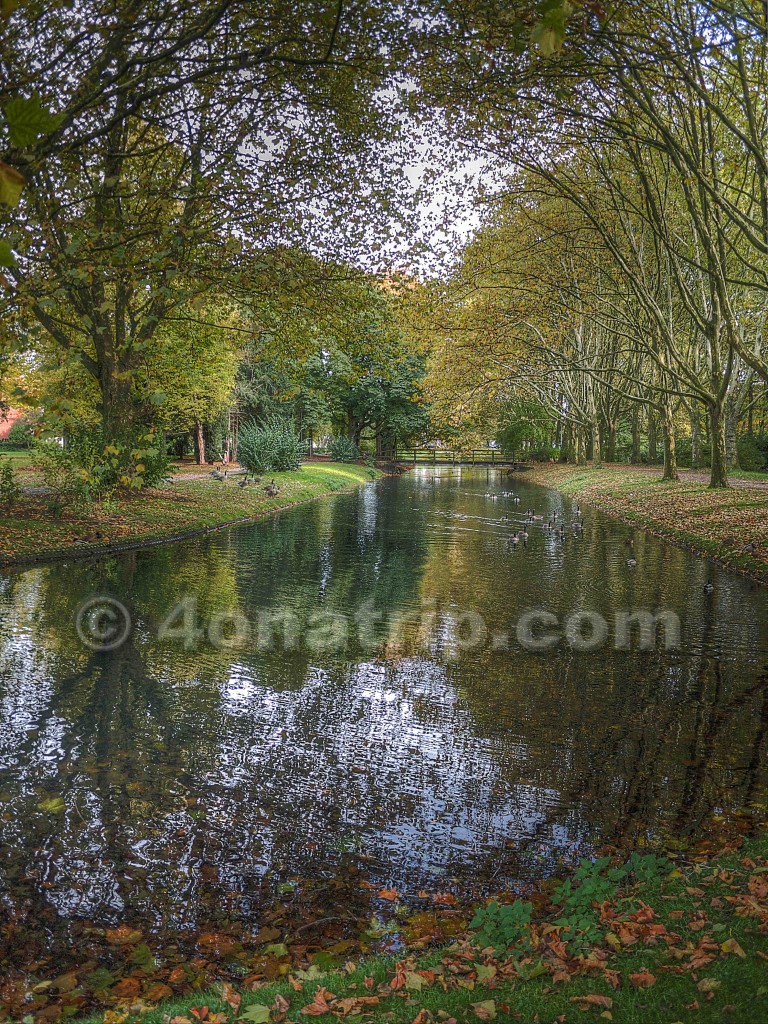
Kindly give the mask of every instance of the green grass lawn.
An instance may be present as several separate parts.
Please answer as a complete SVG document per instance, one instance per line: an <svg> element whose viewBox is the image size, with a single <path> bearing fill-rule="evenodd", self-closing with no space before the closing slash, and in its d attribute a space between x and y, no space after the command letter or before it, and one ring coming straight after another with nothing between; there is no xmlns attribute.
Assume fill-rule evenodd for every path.
<svg viewBox="0 0 768 1024"><path fill-rule="evenodd" d="M309 463L294 472L270 474L261 481L240 489L236 483L243 477L232 477L222 482L209 477L198 480L179 480L164 488L117 496L107 501L79 507L72 505L59 510L52 509L50 500L45 495L25 495L10 508L0 506L0 562L10 562L76 550L97 550L109 546L171 538L240 521L255 519L285 507L358 486L381 475L378 471L357 464ZM263 488L274 476L279 492L276 497L267 497Z"/></svg>
<svg viewBox="0 0 768 1024"><path fill-rule="evenodd" d="M713 858L678 865L654 858L637 861L636 873L611 883L614 861L575 884L568 905L581 906L569 925L563 923L564 906L556 904L518 929L504 948L492 948L484 938L472 933L451 945L422 952L402 951L399 957L379 956L333 968L319 956L315 965L293 966L288 947L278 948L287 975L277 982L252 981L241 987L224 985L151 1004L139 998L88 1019L92 1022L174 1024L301 1021L412 1024L488 1021L563 1022L611 1020L625 1024L672 1024L677 1021L704 1024L748 1024L768 1018L768 839L763 835ZM141 970L136 970L136 989L141 988ZM161 985L153 993L170 992Z"/></svg>
<svg viewBox="0 0 768 1024"><path fill-rule="evenodd" d="M12 460L15 469L23 468L33 463L32 452L28 449L7 449L0 445L0 462L4 459L8 459Z"/></svg>

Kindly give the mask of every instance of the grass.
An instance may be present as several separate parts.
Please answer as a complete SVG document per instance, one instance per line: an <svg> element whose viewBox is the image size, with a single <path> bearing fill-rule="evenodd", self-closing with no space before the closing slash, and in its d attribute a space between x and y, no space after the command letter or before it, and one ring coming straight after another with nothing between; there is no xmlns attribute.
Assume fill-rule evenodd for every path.
<svg viewBox="0 0 768 1024"><path fill-rule="evenodd" d="M29 449L11 449L3 447L0 443L0 461L7 458L13 461L15 469L25 468L33 463L33 456Z"/></svg>
<svg viewBox="0 0 768 1024"><path fill-rule="evenodd" d="M379 476L379 472L364 466L329 463L311 463L294 472L273 474L280 493L272 499L264 493L265 481L242 488L237 487L238 476L222 482L210 478L178 480L165 488L124 495L85 507L66 507L60 516L55 516L45 495L25 495L10 508L0 506L0 563L22 562L60 555L170 539L238 522L253 520L275 511L325 495L350 489Z"/></svg>
<svg viewBox="0 0 768 1024"><path fill-rule="evenodd" d="M156 1006L140 1005L87 1018L93 1024L140 1021L144 1024L195 1024L201 1018L217 1020L288 1021L315 1020L322 1024L340 1020L424 1024L431 1021L475 1022L479 1020L566 1022L603 1019L630 1024L671 1024L676 1021L700 1024L748 1024L768 1017L768 838L758 834L737 851L732 848L708 861L699 860L677 867L663 861L648 876L609 886L609 896L590 910L596 929L589 943L566 949L553 909L521 935L534 945L513 944L499 952L464 939L450 946L410 955L374 957L323 973L296 970L274 983L255 982L249 989L213 989L163 1001ZM379 1001L375 1006L355 1004L362 996ZM331 1012L306 1012L307 1006L322 1011L324 997Z"/></svg>
<svg viewBox="0 0 768 1024"><path fill-rule="evenodd" d="M607 513L634 525L639 525L699 555L713 559L761 583L768 583L768 492L741 485L722 490L710 490L705 484L687 479L669 481L632 467L595 469L580 467L546 465L527 472L524 478L574 496ZM747 550L747 546L757 543L757 551ZM763 475L751 474L758 480Z"/></svg>

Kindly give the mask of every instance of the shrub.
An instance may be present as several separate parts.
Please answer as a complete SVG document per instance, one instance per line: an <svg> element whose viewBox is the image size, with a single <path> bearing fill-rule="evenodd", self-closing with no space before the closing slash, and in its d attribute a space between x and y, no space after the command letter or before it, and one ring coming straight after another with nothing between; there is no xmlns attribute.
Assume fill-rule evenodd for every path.
<svg viewBox="0 0 768 1024"><path fill-rule="evenodd" d="M531 921L533 907L531 903L522 900L518 900L511 904L500 904L494 901L478 909L471 922L471 928L476 929L475 944L481 948L492 947L499 952L515 946L522 946L527 949L531 947L529 926Z"/></svg>
<svg viewBox="0 0 768 1024"><path fill-rule="evenodd" d="M88 502L106 496L116 490L139 489L158 485L167 476L169 461L162 437L153 431L134 431L123 440L108 440L99 428L72 434L65 447L54 441L48 440L36 444L36 460L42 473L45 485L55 497Z"/></svg>
<svg viewBox="0 0 768 1024"><path fill-rule="evenodd" d="M356 461L360 456L359 449L351 439L345 435L336 435L332 437L329 446L329 453L334 461L350 463Z"/></svg>
<svg viewBox="0 0 768 1024"><path fill-rule="evenodd" d="M16 475L9 460L3 460L0 470L0 502L9 506L13 505L18 499L21 493L21 489Z"/></svg>
<svg viewBox="0 0 768 1024"><path fill-rule="evenodd" d="M560 458L560 449L549 446L541 446L531 450L529 453L530 460L536 462L547 462L551 460L556 461Z"/></svg>
<svg viewBox="0 0 768 1024"><path fill-rule="evenodd" d="M261 474L270 471L285 471L298 469L304 456L303 446L297 433L290 422L280 417L273 417L260 424L252 421L241 426L238 438L238 460L249 472Z"/></svg>
<svg viewBox="0 0 768 1024"><path fill-rule="evenodd" d="M739 438L737 443L739 464L740 468L746 471L761 471L765 469L766 465L765 455L759 446L757 441L753 436L745 435Z"/></svg>
<svg viewBox="0 0 768 1024"><path fill-rule="evenodd" d="M26 419L23 418L16 421L11 427L7 437L7 441L9 445L15 448L27 448L31 447L34 441L34 434L32 426Z"/></svg>

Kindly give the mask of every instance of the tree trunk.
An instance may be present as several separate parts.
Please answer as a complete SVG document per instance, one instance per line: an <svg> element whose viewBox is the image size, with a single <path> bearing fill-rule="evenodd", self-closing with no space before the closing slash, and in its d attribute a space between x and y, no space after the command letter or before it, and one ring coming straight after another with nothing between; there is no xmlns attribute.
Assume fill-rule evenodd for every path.
<svg viewBox="0 0 768 1024"><path fill-rule="evenodd" d="M714 401L708 406L711 444L711 466L710 489L724 488L728 486L728 470L726 452L725 429L725 414L722 401Z"/></svg>
<svg viewBox="0 0 768 1024"><path fill-rule="evenodd" d="M699 468L701 464L701 431L699 415L699 410L696 404L692 403L689 409L689 415L691 431L691 467L695 469Z"/></svg>
<svg viewBox="0 0 768 1024"><path fill-rule="evenodd" d="M648 407L647 414L648 450L648 458L650 463L656 463L658 460L658 440L657 425L654 410Z"/></svg>
<svg viewBox="0 0 768 1024"><path fill-rule="evenodd" d="M725 439L726 461L728 468L739 468L738 455L737 432L738 413L735 408L735 403L730 402L726 402L725 413Z"/></svg>
<svg viewBox="0 0 768 1024"><path fill-rule="evenodd" d="M607 428L605 457L607 462L616 462L616 456L617 422L614 420L607 422Z"/></svg>
<svg viewBox="0 0 768 1024"><path fill-rule="evenodd" d="M584 467L587 463L587 457L584 439L584 431L577 425L574 429L575 462L579 465Z"/></svg>
<svg viewBox="0 0 768 1024"><path fill-rule="evenodd" d="M566 422L562 431L561 446L561 460L569 463L573 461L573 429L570 422Z"/></svg>
<svg viewBox="0 0 768 1024"><path fill-rule="evenodd" d="M602 452L600 430L599 425L597 421L593 421L592 428L592 452L593 468L600 468L602 465Z"/></svg>
<svg viewBox="0 0 768 1024"><path fill-rule="evenodd" d="M197 462L198 465L205 465L205 441L202 421L197 420L195 426L195 442Z"/></svg>
<svg viewBox="0 0 768 1024"><path fill-rule="evenodd" d="M664 461L663 480L679 480L677 468L675 427L673 411L670 404L665 403L662 410L662 420L664 455Z"/></svg>
<svg viewBox="0 0 768 1024"><path fill-rule="evenodd" d="M137 410L131 392L131 382L112 361L105 359L102 364L98 382L101 394L100 408L105 437L108 441L124 438L134 424Z"/></svg>
<svg viewBox="0 0 768 1024"><path fill-rule="evenodd" d="M631 462L634 464L640 464L642 455L641 449L640 412L640 407L636 402L633 407L631 426L632 434L632 439Z"/></svg>

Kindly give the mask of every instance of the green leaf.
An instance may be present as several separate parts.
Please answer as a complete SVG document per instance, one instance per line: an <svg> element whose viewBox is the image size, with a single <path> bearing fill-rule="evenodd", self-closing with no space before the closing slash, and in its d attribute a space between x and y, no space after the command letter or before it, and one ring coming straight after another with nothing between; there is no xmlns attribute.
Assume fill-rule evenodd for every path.
<svg viewBox="0 0 768 1024"><path fill-rule="evenodd" d="M246 1010L241 1012L238 1019L253 1022L253 1024L267 1024L270 1020L270 1008L261 1004L253 1004Z"/></svg>
<svg viewBox="0 0 768 1024"><path fill-rule="evenodd" d="M0 239L0 267L13 267L15 264L15 259L10 244L5 239Z"/></svg>
<svg viewBox="0 0 768 1024"><path fill-rule="evenodd" d="M268 944L264 948L264 953L270 953L278 958L287 956L289 952L287 946L283 943Z"/></svg>
<svg viewBox="0 0 768 1024"><path fill-rule="evenodd" d="M56 814L60 814L64 813L66 805L63 797L58 796L44 800L38 805L38 809L46 813Z"/></svg>
<svg viewBox="0 0 768 1024"><path fill-rule="evenodd" d="M3 110L8 126L11 145L18 147L32 146L41 136L55 129L61 122L63 115L52 113L42 105L39 95L34 93L30 98L18 97L13 98L7 102Z"/></svg>

